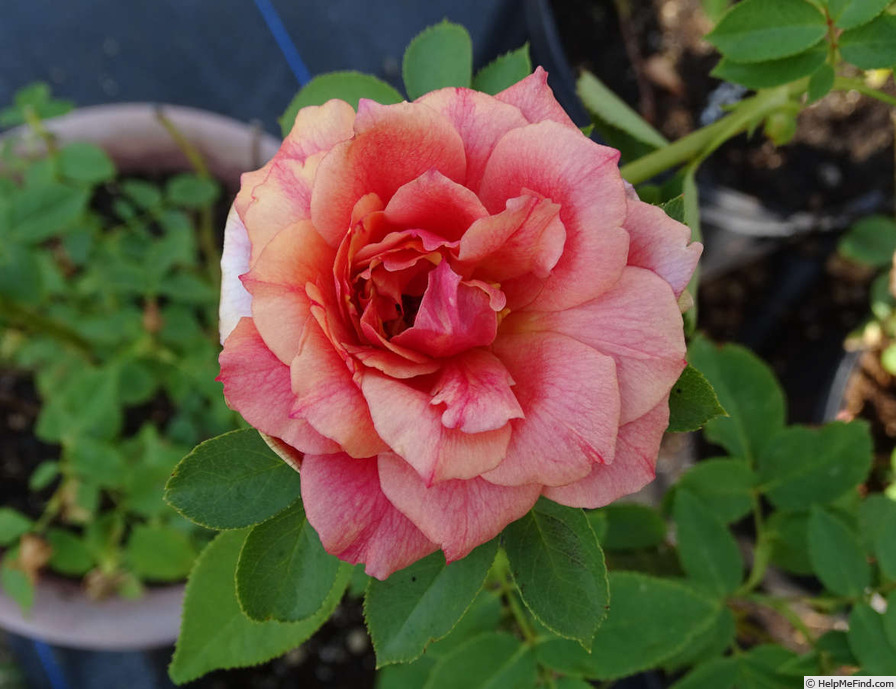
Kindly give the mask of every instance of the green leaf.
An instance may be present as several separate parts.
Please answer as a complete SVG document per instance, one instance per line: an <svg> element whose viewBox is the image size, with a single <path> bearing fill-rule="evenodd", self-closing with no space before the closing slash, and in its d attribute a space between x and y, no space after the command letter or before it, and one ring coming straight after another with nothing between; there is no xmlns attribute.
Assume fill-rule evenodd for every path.
<svg viewBox="0 0 896 689"><path fill-rule="evenodd" d="M728 11L718 24L706 37L725 57L738 62L759 62L787 57L802 52L819 42L826 33L825 17L815 6L803 0L743 0Z"/></svg>
<svg viewBox="0 0 896 689"><path fill-rule="evenodd" d="M135 573L142 578L157 581L179 581L186 577L190 570L196 557L196 551L189 537L183 532L171 527L159 526L137 525L133 529L127 543L126 554L129 562Z"/></svg>
<svg viewBox="0 0 896 689"><path fill-rule="evenodd" d="M837 4L837 11L831 13L837 27L846 30L855 28L867 23L881 14L893 0L842 0L836 3L828 2L829 10Z"/></svg>
<svg viewBox="0 0 896 689"><path fill-rule="evenodd" d="M448 635L428 646L423 657L440 658L449 653L471 638L485 632L492 631L499 627L504 611L503 603L499 593L484 588Z"/></svg>
<svg viewBox="0 0 896 689"><path fill-rule="evenodd" d="M213 670L250 666L273 658L303 643L328 619L339 602L349 579L351 568L345 568L321 610L310 619L299 623L253 622L242 613L237 600L234 573L247 530L222 532L200 555L187 582L181 630L168 674L177 685L189 682Z"/></svg>
<svg viewBox="0 0 896 689"><path fill-rule="evenodd" d="M612 551L624 551L655 547L664 542L667 529L666 524L661 515L654 509L648 506L635 503L616 503L599 510L605 521L603 533L599 540L604 549Z"/></svg>
<svg viewBox="0 0 896 689"><path fill-rule="evenodd" d="M198 209L213 204L221 192L220 186L214 180L191 173L181 173L170 178L166 184L165 193L169 201L176 206L192 209Z"/></svg>
<svg viewBox="0 0 896 689"><path fill-rule="evenodd" d="M28 531L33 524L32 520L14 509L6 507L0 507L0 546L8 546L19 539L19 537Z"/></svg>
<svg viewBox="0 0 896 689"><path fill-rule="evenodd" d="M640 141L655 148L664 147L668 142L661 134L590 72L584 71L577 81L576 90L586 108L594 116Z"/></svg>
<svg viewBox="0 0 896 689"><path fill-rule="evenodd" d="M525 604L538 620L560 636L577 640L586 649L590 649L592 638L605 616L608 599L607 576L603 554L588 520L581 510L562 506L542 498L527 515L508 526L504 532L504 544L514 581Z"/></svg>
<svg viewBox="0 0 896 689"><path fill-rule="evenodd" d="M721 520L694 495L688 491L679 489L675 493L674 514L678 544L678 554L683 568L690 578L714 594L723 596L736 590L741 582L743 574L743 561L734 537Z"/></svg>
<svg viewBox="0 0 896 689"><path fill-rule="evenodd" d="M163 200L163 196L157 185L140 179L128 179L122 181L120 184L122 192L139 207L145 210L153 210L158 209L162 206Z"/></svg>
<svg viewBox="0 0 896 689"><path fill-rule="evenodd" d="M268 519L293 503L300 494L300 481L298 473L273 452L252 428L230 432L200 444L178 464L166 487L165 500L183 515L200 525L215 529L231 529L255 525Z"/></svg>
<svg viewBox="0 0 896 689"><path fill-rule="evenodd" d="M813 73L810 78L807 91L807 104L811 104L820 100L826 96L833 88L835 77L835 70L830 64L823 64L820 68Z"/></svg>
<svg viewBox="0 0 896 689"><path fill-rule="evenodd" d="M39 464L35 469L29 478L29 488L33 491L39 491L50 485L59 474L59 462L52 460L47 460Z"/></svg>
<svg viewBox="0 0 896 689"><path fill-rule="evenodd" d="M470 87L472 74L472 42L468 33L464 27L444 20L440 23L429 27L420 32L409 44L403 56L402 73L406 91L411 99L415 99L430 91L446 87Z"/></svg>
<svg viewBox="0 0 896 689"><path fill-rule="evenodd" d="M713 418L727 415L714 390L702 373L689 364L684 370L671 391L669 400L670 416L668 432L683 432L696 431Z"/></svg>
<svg viewBox="0 0 896 689"><path fill-rule="evenodd" d="M49 564L52 569L64 575L80 577L87 573L94 565L95 559L82 539L70 532L62 529L52 528L46 534L46 538L52 549L52 553Z"/></svg>
<svg viewBox="0 0 896 689"><path fill-rule="evenodd" d="M532 71L528 43L520 48L501 55L477 72L472 82L473 89L494 95L527 77Z"/></svg>
<svg viewBox="0 0 896 689"><path fill-rule="evenodd" d="M749 514L752 508L752 490L757 481L757 477L745 460L723 458L702 460L684 474L676 485L680 489L686 489L698 497L704 505L725 523L732 523Z"/></svg>
<svg viewBox="0 0 896 689"><path fill-rule="evenodd" d="M714 659L696 666L686 675L672 685L670 689L736 689L739 678L739 668L736 658L732 657Z"/></svg>
<svg viewBox="0 0 896 689"><path fill-rule="evenodd" d="M701 5L704 12L713 24L716 24L725 14L729 7L729 0L701 0Z"/></svg>
<svg viewBox="0 0 896 689"><path fill-rule="evenodd" d="M23 612L27 614L34 602L34 586L25 572L14 566L14 551L8 551L0 564L0 588L19 605Z"/></svg>
<svg viewBox="0 0 896 689"><path fill-rule="evenodd" d="M692 341L688 354L690 363L698 368L712 385L721 404L730 416L714 418L706 423L704 433L709 440L723 446L734 456L750 461L760 455L784 426L785 418L785 404L783 392L770 368L760 359L745 348L730 344L719 348L704 338L698 337Z"/></svg>
<svg viewBox="0 0 896 689"><path fill-rule="evenodd" d="M740 679L737 686L752 687L759 689L791 689L794 684L794 677L781 672L780 668L798 658L794 652L777 645L767 644L753 647L747 652L737 657Z"/></svg>
<svg viewBox="0 0 896 689"><path fill-rule="evenodd" d="M339 99L347 102L356 110L359 100L363 98L375 101L381 104L389 104L400 103L403 99L402 95L389 84L371 75L353 71L338 71L316 76L297 93L279 120L283 136L286 137L292 129L296 116L303 107L321 105L332 99Z"/></svg>
<svg viewBox="0 0 896 689"><path fill-rule="evenodd" d="M737 631L735 618L730 608L726 606L720 608L717 615L712 624L701 633L694 636L690 643L678 653L664 661L664 669L668 672L677 671L683 668L702 663L725 653L735 641Z"/></svg>
<svg viewBox="0 0 896 689"><path fill-rule="evenodd" d="M128 469L124 458L118 446L112 443L95 440L88 437L79 438L67 448L67 458L72 470L81 479L100 486L114 488L122 484L125 480Z"/></svg>
<svg viewBox="0 0 896 689"><path fill-rule="evenodd" d="M24 243L35 244L60 234L74 225L81 218L89 199L89 192L84 189L77 189L56 181L50 180L37 184L28 184L14 196L10 212L11 227L9 236Z"/></svg>
<svg viewBox="0 0 896 689"><path fill-rule="evenodd" d="M537 667L534 653L518 639L509 634L501 632L488 632L472 639L438 661L423 689L536 689Z"/></svg>
<svg viewBox="0 0 896 689"><path fill-rule="evenodd" d="M896 250L896 223L892 218L882 215L871 215L861 219L851 226L839 241L838 250L841 256L865 265L875 268L884 268L892 263L893 255Z"/></svg>
<svg viewBox="0 0 896 689"><path fill-rule="evenodd" d="M420 656L429 643L448 635L470 607L482 586L497 552L497 539L478 547L463 559L446 565L442 552L437 552L392 575L384 581L372 580L368 589L364 607L365 617L376 654L378 666L401 662L409 662Z"/></svg>
<svg viewBox="0 0 896 689"><path fill-rule="evenodd" d="M841 54L844 60L862 69L876 69L890 67L896 63L896 15L883 14L872 21L860 27L844 31L839 38L839 43Z"/></svg>
<svg viewBox="0 0 896 689"><path fill-rule="evenodd" d="M772 443L759 457L760 488L777 508L794 511L808 509L811 505L828 503L853 490L865 479L871 466L873 449L868 424L862 420L849 423L834 422L817 429L795 426L789 427L775 436Z"/></svg>
<svg viewBox="0 0 896 689"><path fill-rule="evenodd" d="M772 545L771 560L777 566L791 573L807 576L813 574L813 569L808 550L808 513L804 512L796 513L776 511L770 515L767 526Z"/></svg>
<svg viewBox="0 0 896 689"><path fill-rule="evenodd" d="M437 660L427 655L412 663L386 666L377 670L375 681L375 689L417 689L424 687Z"/></svg>
<svg viewBox="0 0 896 689"><path fill-rule="evenodd" d="M861 537L867 541L868 549L875 557L882 573L889 579L896 580L896 528L896 501L882 494L871 494L859 506L859 532Z"/></svg>
<svg viewBox="0 0 896 689"><path fill-rule="evenodd" d="M249 618L259 621L299 622L314 616L327 599L343 568L350 567L325 551L317 534L308 522L301 501L297 500L290 507L252 529L243 546L236 572L237 594L242 609Z"/></svg>
<svg viewBox="0 0 896 689"><path fill-rule="evenodd" d="M816 71L825 61L827 54L826 45L819 45L801 53L780 59L757 62L737 62L728 58L723 58L712 71L711 75L719 79L740 84L752 89L771 88L786 84L809 75Z"/></svg>
<svg viewBox="0 0 896 689"><path fill-rule="evenodd" d="M116 367L94 368L85 367L69 372L62 384L44 401L35 429L35 434L47 443L87 436L98 439L111 439L117 435L123 422L122 412L117 395L119 386L118 373Z"/></svg>
<svg viewBox="0 0 896 689"><path fill-rule="evenodd" d="M113 162L102 148L86 142L72 142L59 149L58 158L59 171L62 176L75 181L93 185L107 181L113 178L116 173L115 167Z"/></svg>
<svg viewBox="0 0 896 689"><path fill-rule="evenodd" d="M574 643L560 639L550 640L539 645L537 652L541 664L567 674L605 680L615 679L658 666L684 648L715 621L719 608L718 602L709 599L682 583L631 572L611 572L610 577L611 605L607 619L595 634L590 654Z"/></svg>
<svg viewBox="0 0 896 689"><path fill-rule="evenodd" d="M896 647L887 638L883 616L878 613L865 603L859 603L852 610L849 619L848 641L853 654L861 664L864 674L873 675L896 675ZM889 604L896 604L891 594Z"/></svg>
<svg viewBox="0 0 896 689"><path fill-rule="evenodd" d="M815 506L810 513L808 531L809 554L815 573L828 590L839 595L859 597L871 583L871 570L859 543L857 534L839 519L825 509Z"/></svg>
<svg viewBox="0 0 896 689"><path fill-rule="evenodd" d="M47 291L47 287L42 274L38 250L17 243L13 244L4 242L5 246L0 246L0 295L25 304L36 304L42 301Z"/></svg>

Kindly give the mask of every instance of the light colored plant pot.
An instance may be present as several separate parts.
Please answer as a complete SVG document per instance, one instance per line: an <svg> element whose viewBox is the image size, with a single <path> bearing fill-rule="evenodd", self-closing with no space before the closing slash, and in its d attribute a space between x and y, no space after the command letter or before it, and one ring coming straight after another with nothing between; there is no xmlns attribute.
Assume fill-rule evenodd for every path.
<svg viewBox="0 0 896 689"><path fill-rule="evenodd" d="M134 103L87 107L46 123L61 143L83 141L99 145L113 158L121 174L172 173L191 169L188 159L158 118L159 111L202 155L212 175L222 183L231 196L237 191L241 172L257 169L276 152L280 142L260 129L217 114L179 106ZM25 616L14 601L0 591L0 628L56 645L82 649L119 651L145 649L169 645L176 639L180 623L184 584L148 588L142 597L132 600L117 598L95 601L88 597L79 582L45 573L37 583L34 608ZM16 136L22 132L13 131L8 136Z"/></svg>

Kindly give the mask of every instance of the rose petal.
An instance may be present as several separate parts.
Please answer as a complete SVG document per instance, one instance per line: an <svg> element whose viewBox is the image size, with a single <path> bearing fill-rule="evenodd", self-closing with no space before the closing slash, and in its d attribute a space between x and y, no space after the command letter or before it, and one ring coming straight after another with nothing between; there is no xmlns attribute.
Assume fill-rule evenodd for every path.
<svg viewBox="0 0 896 689"><path fill-rule="evenodd" d="M516 382L514 393L525 415L525 419L512 421L513 431L506 459L494 470L482 475L487 481L503 485L533 484L562 485L586 476L594 463L610 463L613 459L618 426L620 402L613 359L575 340L558 333L503 333L495 342L493 350Z"/></svg>
<svg viewBox="0 0 896 689"><path fill-rule="evenodd" d="M626 207L624 186L616 165L619 152L593 143L582 134L552 121L545 121L508 132L497 144L486 166L479 196L492 214L503 210L508 199L519 196L524 189L529 189L561 206L559 215L567 233L564 251L542 290L528 308L535 310L557 310L572 307L594 298L613 286L626 263L629 236L622 228ZM527 277L501 284L511 303L519 303L516 290L530 291L532 280Z"/></svg>
<svg viewBox="0 0 896 689"><path fill-rule="evenodd" d="M691 279L703 248L701 243L689 243L692 234L688 227L674 220L659 208L641 201L633 193L627 197L627 215L624 222L624 228L630 233L630 245L628 259L629 265L642 267L653 271L669 283L677 297L682 293Z"/></svg>
<svg viewBox="0 0 896 689"><path fill-rule="evenodd" d="M309 221L301 221L283 229L271 240L242 281L252 296L252 315L259 332L267 345L283 363L290 364L297 353L300 339L310 312L310 303L306 293L306 285L331 272L336 251L324 242Z"/></svg>
<svg viewBox="0 0 896 689"><path fill-rule="evenodd" d="M463 143L451 124L436 111L418 104L404 103L384 106L362 98L359 104L355 125L356 137L333 147L318 168L311 200L311 217L315 226L328 243L336 247L350 227L351 213L356 201L367 193L374 192L387 203L397 189L433 168L455 182L464 180L466 166Z"/></svg>
<svg viewBox="0 0 896 689"><path fill-rule="evenodd" d="M494 430L504 427L510 419L523 418L523 412L511 388L514 382L504 366L494 355L482 349L472 349L458 356L445 364L437 381L432 390L430 404L434 406L444 405L441 421L445 428L457 429L470 434Z"/></svg>
<svg viewBox="0 0 896 689"><path fill-rule="evenodd" d="M507 487L494 485L480 478L446 481L427 487L412 467L396 455L385 454L379 457L379 471L381 487L388 499L416 525L432 541L436 543L444 550L447 562L455 561L467 555L473 548L492 539L503 530L506 525L525 515L537 501L540 485Z"/></svg>
<svg viewBox="0 0 896 689"><path fill-rule="evenodd" d="M380 488L376 459L355 459L340 453L328 455L306 455L301 467L301 482L302 498L308 520L318 534L325 549L330 553L349 563L366 563L366 573L382 580L395 571L405 567L437 549L412 522L391 504Z"/></svg>
<svg viewBox="0 0 896 689"><path fill-rule="evenodd" d="M543 494L551 500L570 507L595 508L608 504L621 497L638 491L655 478L655 467L661 441L669 420L668 397L648 413L620 428L614 461L610 465L595 464L590 474L584 478L568 485L544 488Z"/></svg>
<svg viewBox="0 0 896 689"><path fill-rule="evenodd" d="M242 318L227 339L219 358L221 370L217 379L223 383L225 398L230 406L238 411L248 423L264 433L279 438L300 451L320 453L339 451L339 445L322 436L304 420L291 418L290 411L295 399L291 389L289 368L277 359L264 343L250 318Z"/></svg>
<svg viewBox="0 0 896 689"><path fill-rule="evenodd" d="M363 373L361 388L368 403L376 430L385 442L417 471L422 481L427 485L450 479L470 479L494 467L504 458L510 438L511 430L508 424L499 429L473 434L444 427L441 420L442 411L431 405L431 397L428 391L420 391L408 382L395 380L372 371Z"/></svg>
<svg viewBox="0 0 896 689"><path fill-rule="evenodd" d="M575 124L556 100L550 87L547 82L548 73L539 65L532 74L494 96L499 100L516 106L523 114L530 123L535 123L550 120L579 131Z"/></svg>
<svg viewBox="0 0 896 689"><path fill-rule="evenodd" d="M627 266L615 287L600 297L575 308L556 312L529 312L518 315L512 314L501 327L562 333L614 358L621 397L620 423L625 424L645 414L667 396L686 364L684 358L686 350L682 320L674 294L666 282L651 271Z"/></svg>
<svg viewBox="0 0 896 689"><path fill-rule="evenodd" d="M249 269L249 260L251 247L246 229L234 206L232 206L227 217L221 263L222 276L221 295L219 310L219 328L220 340L222 345L242 317L251 315L251 306L252 298L238 277Z"/></svg>
<svg viewBox="0 0 896 689"><path fill-rule="evenodd" d="M451 87L431 92L417 99L416 103L423 104L437 111L448 119L462 138L467 162L464 185L475 192L478 188L486 162L498 140L510 130L529 123L517 107L500 101L486 94L468 89Z"/></svg>

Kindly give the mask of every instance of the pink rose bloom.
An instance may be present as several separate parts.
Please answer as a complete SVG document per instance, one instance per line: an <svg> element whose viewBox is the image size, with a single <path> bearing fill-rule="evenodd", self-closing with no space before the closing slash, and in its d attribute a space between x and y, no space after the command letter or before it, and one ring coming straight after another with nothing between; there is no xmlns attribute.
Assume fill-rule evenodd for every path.
<svg viewBox="0 0 896 689"><path fill-rule="evenodd" d="M407 103L386 106L362 99L356 112L342 100L303 109L275 158L260 170L246 174L227 223L223 258L221 379L226 400L302 473L301 492L307 516L329 552L381 579L439 548L449 561L460 559L526 513L542 495L564 505L595 508L637 490L653 479L658 446L668 422L668 396L684 365L685 344L677 299L693 274L702 246L689 243L690 231L628 190L617 169L618 152L586 139L558 105L541 69L495 97L463 88L444 88Z"/></svg>

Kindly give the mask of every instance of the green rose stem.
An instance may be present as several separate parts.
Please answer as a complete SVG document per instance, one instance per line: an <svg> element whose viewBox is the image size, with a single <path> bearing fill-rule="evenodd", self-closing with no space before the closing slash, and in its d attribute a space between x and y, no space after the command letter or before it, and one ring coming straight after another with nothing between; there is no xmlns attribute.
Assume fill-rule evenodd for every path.
<svg viewBox="0 0 896 689"><path fill-rule="evenodd" d="M207 274L213 285L218 286L221 280L220 265L220 253L218 249L214 233L212 209L211 205L207 204L200 209L199 228L199 242L204 254ZM187 158L195 173L200 177L206 179L212 178L201 154L191 142L187 140L158 106L155 111L155 116Z"/></svg>
<svg viewBox="0 0 896 689"><path fill-rule="evenodd" d="M833 89L836 90L847 91L852 90L878 100L891 106L896 106L896 97L892 96L877 89L872 88L865 83L861 79L855 78L841 77L835 77Z"/></svg>
<svg viewBox="0 0 896 689"><path fill-rule="evenodd" d="M34 333L44 334L73 346L92 363L97 363L90 343L83 336L64 324L34 311L27 310L4 297L0 296L0 316L15 326Z"/></svg>
<svg viewBox="0 0 896 689"><path fill-rule="evenodd" d="M515 589L509 567L509 562L503 550L499 550L494 563L494 573L502 595L526 643L533 646L537 643L538 637L527 616L515 594Z"/></svg>
<svg viewBox="0 0 896 689"><path fill-rule="evenodd" d="M50 155L52 163L55 167L56 161L56 157L59 150L55 138L52 133L47 130L36 109L33 106L29 105L23 109L23 113L26 123L32 130L44 143Z"/></svg>

